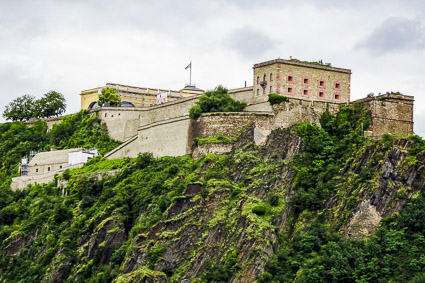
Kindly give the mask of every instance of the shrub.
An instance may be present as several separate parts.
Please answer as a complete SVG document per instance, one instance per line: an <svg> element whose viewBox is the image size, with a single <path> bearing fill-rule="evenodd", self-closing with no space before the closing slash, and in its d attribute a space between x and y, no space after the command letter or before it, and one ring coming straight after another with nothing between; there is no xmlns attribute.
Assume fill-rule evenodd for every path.
<svg viewBox="0 0 425 283"><path fill-rule="evenodd" d="M205 93L200 97L198 102L189 110L189 116L191 119L195 119L199 117L202 113L217 112L236 112L243 111L247 104L244 102L237 101L230 97L227 89L222 86L217 86L213 91L209 91Z"/></svg>
<svg viewBox="0 0 425 283"><path fill-rule="evenodd" d="M257 205L252 208L252 212L257 215L260 216L265 215L268 211L268 209L266 205L262 204L259 204Z"/></svg>
<svg viewBox="0 0 425 283"><path fill-rule="evenodd" d="M277 104L279 104L283 102L287 102L290 100L285 96L278 95L276 94L272 93L268 95L268 100L272 105Z"/></svg>

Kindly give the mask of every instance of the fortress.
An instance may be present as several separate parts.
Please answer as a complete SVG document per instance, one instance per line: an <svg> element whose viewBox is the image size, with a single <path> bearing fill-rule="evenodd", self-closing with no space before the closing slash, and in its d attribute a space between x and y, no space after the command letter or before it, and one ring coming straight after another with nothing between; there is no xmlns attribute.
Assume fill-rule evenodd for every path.
<svg viewBox="0 0 425 283"><path fill-rule="evenodd" d="M195 138L213 138L220 134L229 137L235 136L249 125L253 131L253 142L258 145L265 144L268 135L275 129L288 127L301 122L319 123L320 116L326 110L335 115L342 105L347 106L353 105L356 101L350 102L351 70L332 67L328 64L304 62L293 60L277 59L253 65L253 86L229 90L231 98L248 103L244 112L204 113L196 120L189 118L189 110L197 101L204 91L190 85L179 91L136 87L109 83L105 86L83 91L81 95L81 109L91 109L91 115L97 115L106 124L111 137L124 143L104 156L111 159L117 159L127 157L135 157L142 152L151 152L155 157L191 154L196 158L206 153L227 153L233 151L233 143L212 143L194 144ZM405 136L413 134L413 111L414 97L395 93L388 93L383 95L367 97L359 100L371 111L372 128L364 135L375 137L388 133L398 136ZM15 189L23 188L28 184L48 182L52 180L55 174L62 174L64 169L80 166L91 157L78 152L82 149L68 150L38 153L25 168L26 173L14 178L11 187ZM115 88L124 103L121 107L106 107L97 105L98 97L104 87ZM288 102L272 105L268 101L268 96L272 93L288 96ZM60 122L60 117L46 120L50 129L53 124ZM73 161L76 153L85 158L77 158L78 163ZM58 162L59 154L63 160Z"/></svg>
<svg viewBox="0 0 425 283"><path fill-rule="evenodd" d="M147 104L133 103L132 107L101 107L93 109L94 103L101 88L81 93L81 105L85 108L92 108L92 113L98 115L107 126L111 137L124 143L104 156L108 158L136 157L140 152L151 152L155 157L184 155L190 153L197 155L211 152L222 153L231 151L231 144L210 144L194 147L193 142L194 138L211 138L220 134L230 137L234 135L247 125L254 125L254 142L258 145L263 144L272 130L302 122L318 123L321 114L326 110L336 115L341 105L348 106L356 102L350 100L351 70L333 67L319 62L303 62L293 59L277 59L253 65L253 86L229 90L230 97L248 103L244 112L234 113L205 113L195 120L188 118L189 109L197 102L203 91L192 86L185 92L168 92L174 100L161 104L155 104L152 97ZM413 135L413 97L399 94L389 93L374 97L368 97L360 100L371 110L372 128L364 134L377 137L387 133L400 136ZM137 93L137 91L122 93L123 86L115 85L123 100L146 101L149 94L159 96L162 90L145 89ZM272 106L268 101L268 96L271 92L289 97L288 102Z"/></svg>

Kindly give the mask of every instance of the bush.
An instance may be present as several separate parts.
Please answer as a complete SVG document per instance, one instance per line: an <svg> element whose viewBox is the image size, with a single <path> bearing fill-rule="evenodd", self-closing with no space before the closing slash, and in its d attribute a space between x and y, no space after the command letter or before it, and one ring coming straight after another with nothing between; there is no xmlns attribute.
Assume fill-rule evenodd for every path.
<svg viewBox="0 0 425 283"><path fill-rule="evenodd" d="M272 93L268 95L268 102L273 105L275 104L279 104L283 102L287 102L290 100L285 96L278 95L276 94Z"/></svg>
<svg viewBox="0 0 425 283"><path fill-rule="evenodd" d="M252 208L252 212L257 215L260 216L265 215L268 211L268 207L266 205L262 204L259 204L257 205Z"/></svg>
<svg viewBox="0 0 425 283"><path fill-rule="evenodd" d="M191 108L189 112L189 116L191 119L195 119L199 117L202 113L217 112L236 112L243 111L247 104L244 102L240 102L233 99L230 96L227 89L222 86L217 86L213 91L209 91L205 93L200 97L198 102Z"/></svg>

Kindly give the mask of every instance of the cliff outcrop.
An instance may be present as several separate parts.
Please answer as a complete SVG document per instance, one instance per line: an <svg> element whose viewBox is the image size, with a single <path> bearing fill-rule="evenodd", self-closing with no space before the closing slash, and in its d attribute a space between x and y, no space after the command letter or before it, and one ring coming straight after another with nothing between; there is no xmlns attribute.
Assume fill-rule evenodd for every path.
<svg viewBox="0 0 425 283"><path fill-rule="evenodd" d="M28 280L50 282L72 281L131 282L237 282L307 280L316 266L315 258L325 259L331 262L331 256L346 249L341 243L366 243L378 235L386 235L385 241L395 246L389 235L408 235L409 228L397 228L393 225L393 232L384 233L380 230L382 225L402 214L408 202L422 199L425 156L423 142L418 138L397 139L387 136L380 140L371 140L358 135L355 122L349 127L347 121L359 113L347 112L345 117L320 119L323 127L307 124L272 131L261 147L255 144L255 125L248 127L231 142L231 151L225 154L205 154L194 160L191 156L154 158L146 153L136 158L110 161L100 158L91 161L88 166L98 165L93 171L105 171L101 164L119 162L120 172L99 179L95 174L70 173L69 183L62 189L54 183L32 186L21 192L10 192L12 199L1 208L1 279L7 281ZM329 267L335 279L353 281L365 271L353 271L343 275ZM353 264L348 252L338 260L354 269L359 263ZM416 271L404 278L410 279L421 272L423 264L418 262ZM326 260L320 272L327 271ZM387 279L395 278L389 270ZM381 258L389 255L382 249Z"/></svg>

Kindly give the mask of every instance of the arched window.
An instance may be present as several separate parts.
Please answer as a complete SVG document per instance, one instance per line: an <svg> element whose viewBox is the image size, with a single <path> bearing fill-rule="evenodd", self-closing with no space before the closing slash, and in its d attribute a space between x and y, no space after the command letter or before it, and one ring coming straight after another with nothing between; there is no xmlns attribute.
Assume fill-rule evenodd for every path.
<svg viewBox="0 0 425 283"><path fill-rule="evenodd" d="M257 84L259 84L260 83L259 78L259 76L257 76Z"/></svg>
<svg viewBox="0 0 425 283"><path fill-rule="evenodd" d="M270 81L274 80L273 79L273 75L274 74L270 73Z"/></svg>
<svg viewBox="0 0 425 283"><path fill-rule="evenodd" d="M263 78L263 82L266 82L266 74L264 74Z"/></svg>

